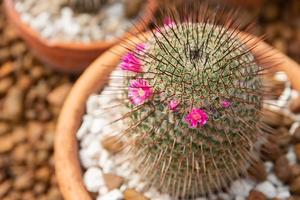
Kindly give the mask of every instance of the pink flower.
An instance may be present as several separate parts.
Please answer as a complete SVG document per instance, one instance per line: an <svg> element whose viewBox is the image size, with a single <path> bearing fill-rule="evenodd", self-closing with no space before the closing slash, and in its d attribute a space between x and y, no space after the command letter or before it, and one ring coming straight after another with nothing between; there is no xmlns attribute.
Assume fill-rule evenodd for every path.
<svg viewBox="0 0 300 200"><path fill-rule="evenodd" d="M223 100L221 103L222 107L225 108L229 108L231 106L231 102L226 100Z"/></svg>
<svg viewBox="0 0 300 200"><path fill-rule="evenodd" d="M141 62L140 61L136 56L134 53L130 52L128 53L124 56L123 56L121 64L121 69L129 71L138 72L136 73L142 72L141 66Z"/></svg>
<svg viewBox="0 0 300 200"><path fill-rule="evenodd" d="M207 114L204 110L197 108L193 108L185 118L185 121L189 124L190 128L197 128L198 126L202 127L206 124L208 120L208 116Z"/></svg>
<svg viewBox="0 0 300 200"><path fill-rule="evenodd" d="M165 26L170 27L172 27L176 25L172 18L171 17L167 17L165 18L164 18L163 22Z"/></svg>
<svg viewBox="0 0 300 200"><path fill-rule="evenodd" d="M141 79L132 80L130 83L129 92L129 96L131 100L134 105L141 105L153 95L153 89L149 85L147 81L148 80L143 79L139 78Z"/></svg>
<svg viewBox="0 0 300 200"><path fill-rule="evenodd" d="M174 111L176 111L178 106L179 106L180 102L176 100L171 100L169 104L169 108Z"/></svg>

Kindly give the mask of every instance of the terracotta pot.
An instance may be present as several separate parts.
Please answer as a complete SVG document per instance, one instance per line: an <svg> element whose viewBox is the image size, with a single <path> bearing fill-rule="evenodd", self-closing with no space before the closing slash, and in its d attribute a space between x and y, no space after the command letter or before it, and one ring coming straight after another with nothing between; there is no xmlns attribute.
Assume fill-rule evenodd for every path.
<svg viewBox="0 0 300 200"><path fill-rule="evenodd" d="M63 195L66 200L91 200L91 196L84 187L82 176L82 171L78 156L78 146L76 137L76 133L81 124L86 105L86 101L91 94L96 92L105 86L105 79L102 77L108 77L120 61L120 58L126 51L124 47L125 44L121 44L114 47L102 55L94 62L90 66L77 81L74 86L65 102L58 121L55 138L55 164L56 174L60 189ZM259 46L255 49L255 53L267 51L273 54L274 58L281 60L280 65L276 65L276 70L285 71L289 77L294 88L300 91L300 67L298 64L286 56L273 49L262 41ZM245 37L248 35L241 35L241 37ZM120 52L117 54L112 52ZM135 40L139 40L136 37Z"/></svg>
<svg viewBox="0 0 300 200"><path fill-rule="evenodd" d="M124 34L121 38L110 41L99 41L86 44L87 43L56 42L47 40L41 37L38 32L34 30L28 25L21 20L19 14L15 9L13 0L5 0L4 4L7 16L10 21L16 28L19 33L20 37L24 39L28 44L35 55L41 60L50 66L60 71L72 73L77 73L81 72L95 59L102 53L114 45L130 35L139 31L144 30L145 26L150 23L152 19L157 8L157 4L156 0L147 0L146 10L143 16L135 26L128 33Z"/></svg>

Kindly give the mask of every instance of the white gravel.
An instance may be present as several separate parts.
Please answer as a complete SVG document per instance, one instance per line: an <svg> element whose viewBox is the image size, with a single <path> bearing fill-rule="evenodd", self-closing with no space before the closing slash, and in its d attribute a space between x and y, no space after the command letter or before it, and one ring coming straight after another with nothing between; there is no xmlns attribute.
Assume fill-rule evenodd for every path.
<svg viewBox="0 0 300 200"><path fill-rule="evenodd" d="M21 19L35 30L39 32L42 37L54 41L61 41L68 42L73 41L87 43L94 41L107 40L112 40L123 35L128 30L133 27L133 25L137 20L139 16L129 20L125 15L125 10L122 0L110 0L99 12L94 14L74 12L70 7L65 6L65 0L16 0L15 7L20 14Z"/></svg>
<svg viewBox="0 0 300 200"><path fill-rule="evenodd" d="M95 94L90 96L89 100L87 102L87 112L83 119L82 125L81 126L77 133L77 138L80 143L80 148L79 155L81 162L85 169L84 176L84 182L88 191L98 193L98 199L105 200L120 200L124 198L122 192L129 188L141 192L147 197L153 200L171 200L171 197L167 194L160 194L159 190L155 188L151 188L150 190L144 190L144 184L139 175L132 168L129 162L124 160L124 155L112 155L102 147L101 140L104 136L116 134L116 130L122 130L122 123L117 124L114 130L106 126L106 122L117 118L122 112L126 112L126 108L117 108L117 112L112 111L108 112L102 109L109 101L111 105L118 100L116 99L118 98L107 95L97 95ZM228 193L221 193L210 197L209 200L217 199L226 200L246 200L252 188L262 192L269 198L279 198L283 200L291 196L288 186L284 185L276 176L273 171L274 164L268 161L264 163L265 168L268 173L267 181L260 183L256 182L248 178L242 178L233 182ZM119 188L109 192L106 187L101 173L114 173L125 178L123 185ZM296 162L296 156L294 151L291 147L286 156L291 163ZM206 200L206 198L199 197L197 200ZM103 92L103 93L108 92L108 90ZM294 129L295 124L292 128Z"/></svg>

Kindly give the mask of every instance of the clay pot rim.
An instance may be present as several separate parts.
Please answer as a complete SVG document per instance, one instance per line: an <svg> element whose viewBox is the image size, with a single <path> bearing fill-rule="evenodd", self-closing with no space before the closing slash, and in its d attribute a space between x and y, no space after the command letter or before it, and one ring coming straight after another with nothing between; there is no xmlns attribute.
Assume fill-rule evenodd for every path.
<svg viewBox="0 0 300 200"><path fill-rule="evenodd" d="M78 142L76 137L76 133L82 121L82 116L84 115L87 98L92 94L100 90L105 85L105 79L114 69L119 62L121 56L127 51L124 47L127 43L123 43L115 46L103 54L91 64L77 81L73 87L65 102L60 114L56 130L54 147L55 151L55 165L56 175L61 192L66 200L90 200L92 199L89 193L85 188L83 181L82 172L78 155ZM279 59L281 62L277 64L275 70L280 71L285 71L294 88L300 91L300 80L298 77L300 73L300 66L294 61L285 55L274 49L264 42L260 42L256 48L256 52L263 52L267 51L271 53L275 59ZM134 38L129 41L145 41L145 34L140 37ZM244 37L248 35L243 35L240 37ZM117 54L114 52L120 52Z"/></svg>
<svg viewBox="0 0 300 200"><path fill-rule="evenodd" d="M156 11L158 6L156 0L147 0L146 7L144 14L140 16L136 23L134 23L132 28L119 37L109 41L103 40L96 41L87 43L81 42L75 42L53 41L43 38L40 33L32 28L25 22L21 19L19 14L16 10L14 6L14 0L4 0L5 10L11 17L15 19L15 23L19 26L22 31L27 32L30 37L35 38L41 43L42 43L46 46L53 48L68 49L76 49L85 51L86 50L96 50L100 48L108 48L113 45L136 33L137 33L144 29L146 25L151 21L153 16Z"/></svg>

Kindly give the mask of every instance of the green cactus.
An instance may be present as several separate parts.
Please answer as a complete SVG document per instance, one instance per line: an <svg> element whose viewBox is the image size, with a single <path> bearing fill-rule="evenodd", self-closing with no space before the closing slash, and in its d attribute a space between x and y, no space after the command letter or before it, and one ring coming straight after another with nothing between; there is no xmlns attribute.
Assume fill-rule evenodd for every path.
<svg viewBox="0 0 300 200"><path fill-rule="evenodd" d="M81 12L96 12L100 10L103 5L108 1L106 0L67 0L67 4L74 9Z"/></svg>
<svg viewBox="0 0 300 200"><path fill-rule="evenodd" d="M248 166L257 158L254 144L264 136L266 127L261 120L261 112L264 95L264 86L261 79L262 68L251 51L253 47L248 45L247 39L241 39L237 36L241 33L232 26L224 26L218 25L217 20L203 17L202 22L195 18L191 18L182 22L175 17L166 19L163 27L153 30L152 35L146 43L138 44L135 49L124 56L120 65L122 70L129 71L124 83L125 105L131 110L119 120L126 121L128 128L121 133L134 141L129 146L132 157L132 162L149 186L154 186L167 193L171 194L174 199L181 198L194 198L200 195L208 195L228 187L229 182L246 173Z"/></svg>

